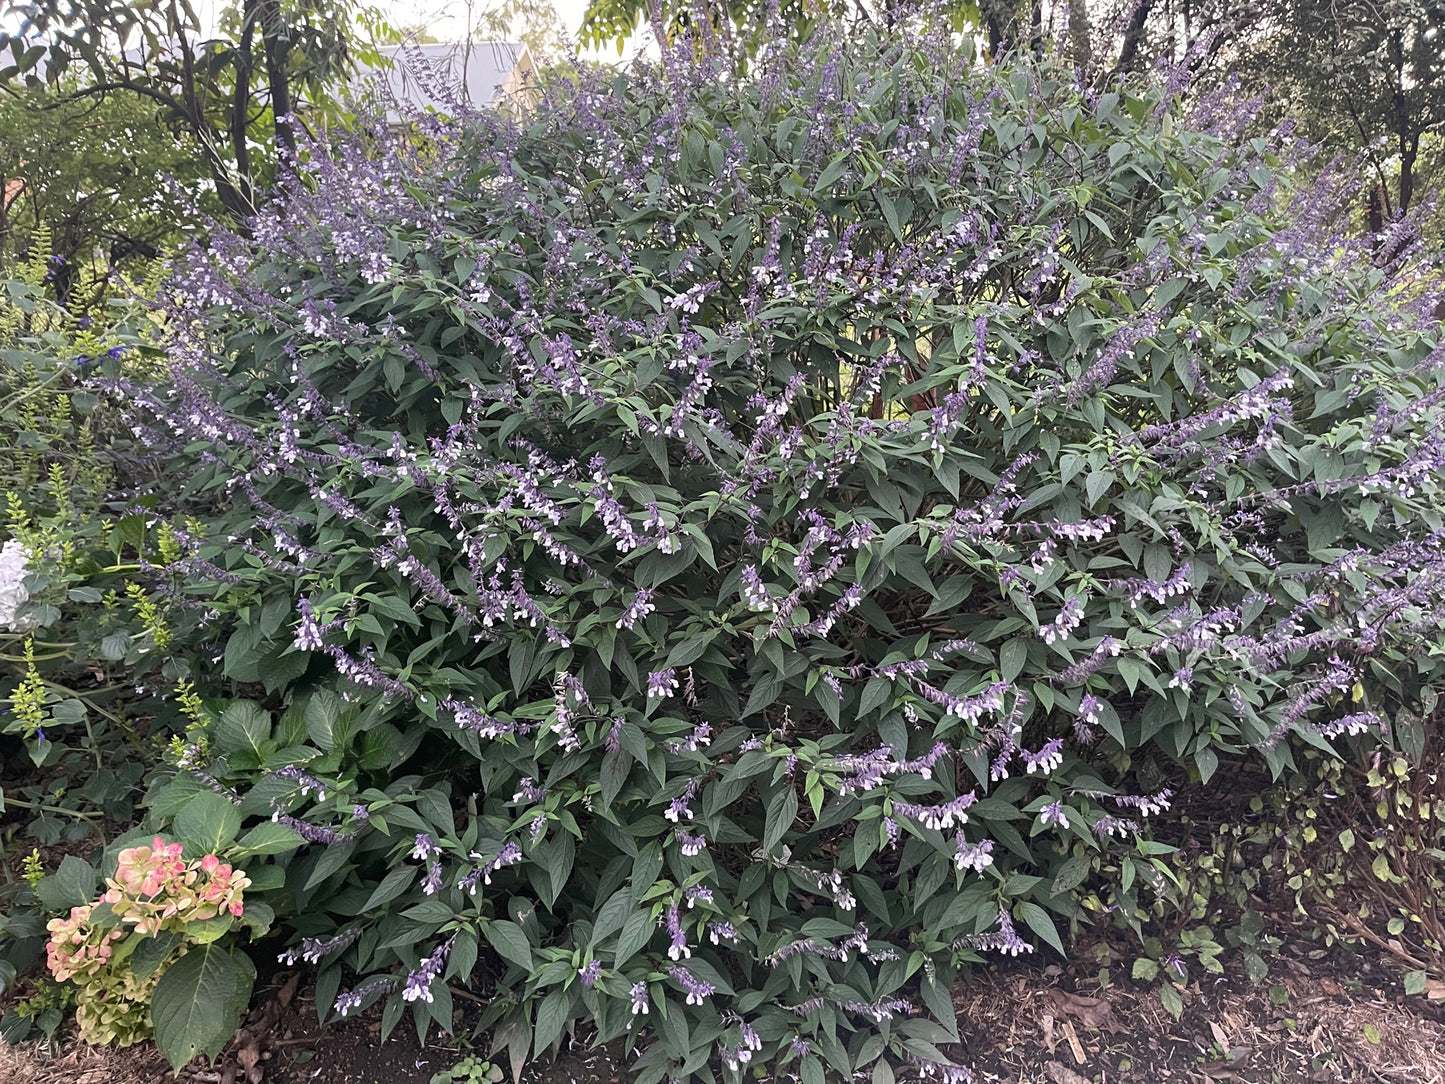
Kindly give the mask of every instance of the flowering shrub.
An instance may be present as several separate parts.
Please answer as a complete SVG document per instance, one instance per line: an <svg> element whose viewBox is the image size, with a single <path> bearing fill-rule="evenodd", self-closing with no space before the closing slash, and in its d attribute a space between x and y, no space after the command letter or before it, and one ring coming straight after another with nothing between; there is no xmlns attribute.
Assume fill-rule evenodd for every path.
<svg viewBox="0 0 1445 1084"><path fill-rule="evenodd" d="M243 915L243 893L250 880L212 853L190 862L183 857L183 845L156 837L151 844L119 851L115 877L106 879L107 891L94 903L71 908L69 916L48 922L47 964L54 979L76 983L76 1015L83 1041L126 1046L151 1035L153 1004L160 1043L169 1056L170 1035L164 1033L176 1015L176 993L161 985L168 972L195 945L208 945L228 931L232 919ZM179 1025L189 1061L194 1039L189 1021ZM234 1029L237 1017L230 1015L229 1028Z"/></svg>
<svg viewBox="0 0 1445 1084"><path fill-rule="evenodd" d="M1244 754L1283 770L1298 744L1388 730L1436 668L1442 615L1441 355L1407 233L1356 243L1327 233L1344 191L1295 189L1286 152L1259 142L1237 149L1235 118L1179 114L1166 88L1140 82L1095 97L1048 65L984 66L949 35L918 24L885 40L828 38L772 53L746 81L682 56L656 71L560 86L526 119L473 115L413 149L312 153L308 176L245 238L220 238L179 267L164 299L173 370L164 386L119 385L155 452L191 467L190 486L233 502L211 532L177 535L190 591L223 614L219 664L229 680L264 683L287 703L283 714L237 703L209 726L178 776L151 795L158 824L201 796L293 832L304 845L276 855L277 898L294 931L288 958L318 962L318 1003L344 1013L385 998L384 1023L451 1024L453 982L488 992L483 1022L517 1062L549 1050L576 1019L638 1050L635 1080L740 1074L753 1062L782 1078L910 1071L961 1079L939 1046L957 1036L947 987L961 966L999 954L1059 950L1086 897L1130 913L1167 883L1148 825L1178 791Z"/></svg>

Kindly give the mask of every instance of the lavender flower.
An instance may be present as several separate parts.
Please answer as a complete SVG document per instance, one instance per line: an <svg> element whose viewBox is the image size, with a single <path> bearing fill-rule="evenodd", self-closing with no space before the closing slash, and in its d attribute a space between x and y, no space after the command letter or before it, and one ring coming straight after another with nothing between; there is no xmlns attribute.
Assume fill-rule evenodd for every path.
<svg viewBox="0 0 1445 1084"><path fill-rule="evenodd" d="M492 883L492 874L505 867L519 862L522 857L522 849L515 841L508 841L494 857L485 860L471 870L459 883L458 887L474 895L479 881L487 885ZM471 858L480 860L481 855L473 851Z"/></svg>
<svg viewBox="0 0 1445 1084"><path fill-rule="evenodd" d="M593 987L601 973L601 962L597 960L592 960L579 969L578 974L582 986L589 989Z"/></svg>
<svg viewBox="0 0 1445 1084"><path fill-rule="evenodd" d="M362 925L355 925L328 939L318 938L303 938L300 943L285 950L277 956L278 961L292 967L300 960L314 964L327 957L341 951L359 939L363 931Z"/></svg>
<svg viewBox="0 0 1445 1084"><path fill-rule="evenodd" d="M1124 794L1111 796L1113 801L1121 808L1128 808L1136 810L1145 817L1166 811L1170 808L1173 791L1166 787L1151 795L1130 795Z"/></svg>
<svg viewBox="0 0 1445 1084"><path fill-rule="evenodd" d="M1042 823L1047 826L1052 825L1063 828L1067 828L1069 824L1068 816L1061 800L1057 800L1044 806L1040 811L1039 815Z"/></svg>
<svg viewBox="0 0 1445 1084"><path fill-rule="evenodd" d="M691 957L691 951L687 944L686 934L681 925L680 914L676 905L669 905L666 914L666 924L670 939L668 957L674 961Z"/></svg>
<svg viewBox="0 0 1445 1084"><path fill-rule="evenodd" d="M968 823L967 811L978 799L976 792L969 792L945 803L929 806L922 806L900 801L893 801L893 809L896 814L915 820L930 829L945 830Z"/></svg>
<svg viewBox="0 0 1445 1084"><path fill-rule="evenodd" d="M1122 836L1137 833L1140 828L1139 824L1131 820L1118 818L1112 815L1104 815L1095 822L1091 829L1095 835L1101 838L1111 838L1117 835Z"/></svg>
<svg viewBox="0 0 1445 1084"><path fill-rule="evenodd" d="M546 788L536 786L531 776L524 776L519 781L518 788L512 799L513 803L539 803L545 800L547 792Z"/></svg>
<svg viewBox="0 0 1445 1084"><path fill-rule="evenodd" d="M422 960L416 969L408 973L402 995L405 1001L423 1000L429 1003L433 1001L431 986L441 973L455 940L454 936L439 945L429 956Z"/></svg>
<svg viewBox="0 0 1445 1084"><path fill-rule="evenodd" d="M992 840L986 839L972 844L960 834L957 839L954 860L956 867L960 870L968 869L978 873L993 863L992 853L994 845Z"/></svg>
<svg viewBox="0 0 1445 1084"><path fill-rule="evenodd" d="M700 884L685 889L684 894L689 909L693 908L696 902L701 901L711 905L714 901L713 891L708 887Z"/></svg>
<svg viewBox="0 0 1445 1084"><path fill-rule="evenodd" d="M646 982L638 982L632 985L630 992L631 1000L631 1012L633 1016L640 1015L645 1015L649 1013L649 1002L647 986Z"/></svg>
<svg viewBox="0 0 1445 1084"><path fill-rule="evenodd" d="M297 783L303 795L310 795L314 790L316 801L323 801L326 796L326 784L317 778L294 766L290 765L277 769L274 773L274 778L291 780Z"/></svg>
<svg viewBox="0 0 1445 1084"><path fill-rule="evenodd" d="M339 1016L344 1017L360 1008L369 997L394 990L398 984L398 980L390 977L379 977L371 979L349 991L341 993L335 1001L334 1009Z"/></svg>
<svg viewBox="0 0 1445 1084"><path fill-rule="evenodd" d="M915 1011L913 1004L905 999L882 999L872 1003L846 1001L841 1005L845 1011L857 1015L867 1016L876 1023L891 1019L896 1015L908 1015Z"/></svg>
<svg viewBox="0 0 1445 1084"><path fill-rule="evenodd" d="M632 630L638 621L654 611L656 607L652 602L653 594L650 590L644 589L638 591L633 600L616 622L617 629Z"/></svg>
<svg viewBox="0 0 1445 1084"><path fill-rule="evenodd" d="M700 1005L715 992L715 988L712 984L693 975L687 968L680 966L674 966L669 969L669 975L686 991L685 1003L689 1005Z"/></svg>
<svg viewBox="0 0 1445 1084"><path fill-rule="evenodd" d="M690 804L697 791L698 785L696 779L690 779L686 785L683 793L671 801L663 814L664 818L675 823L683 819L691 820L693 815Z"/></svg>
<svg viewBox="0 0 1445 1084"><path fill-rule="evenodd" d="M1067 639L1082 622L1084 615L1084 606L1076 597L1067 600L1059 614L1048 624L1038 627L1037 632L1047 645Z"/></svg>
<svg viewBox="0 0 1445 1084"><path fill-rule="evenodd" d="M988 933L968 935L953 942L952 947L955 951L968 950L996 950L1010 956L1016 956L1021 953L1034 951L1033 946L1024 941L1018 936L1008 912L1001 908L997 916L998 930Z"/></svg>
<svg viewBox="0 0 1445 1084"><path fill-rule="evenodd" d="M737 939L737 932L735 928L730 922L722 921L710 921L708 925L708 935L712 944L717 945L723 942L735 943Z"/></svg>
<svg viewBox="0 0 1445 1084"><path fill-rule="evenodd" d="M278 811L272 813L272 821L292 829L309 842L329 846L336 846L356 838L354 833L348 833L329 827L314 825Z"/></svg>
<svg viewBox="0 0 1445 1084"><path fill-rule="evenodd" d="M647 676L647 697L652 698L665 698L677 691L678 687L677 673L675 669L667 669L657 672L649 672Z"/></svg>
<svg viewBox="0 0 1445 1084"><path fill-rule="evenodd" d="M1063 743L1061 739L1056 738L1051 740L1036 753L1032 753L1026 750L1022 750L1022 757L1025 762L1027 775L1037 772L1046 775L1060 766L1063 761L1062 749Z"/></svg>

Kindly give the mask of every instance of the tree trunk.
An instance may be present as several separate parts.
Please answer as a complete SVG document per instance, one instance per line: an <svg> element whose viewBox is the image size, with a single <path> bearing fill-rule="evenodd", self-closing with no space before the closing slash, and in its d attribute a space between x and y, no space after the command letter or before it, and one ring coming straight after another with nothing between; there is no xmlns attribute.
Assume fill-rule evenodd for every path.
<svg viewBox="0 0 1445 1084"><path fill-rule="evenodd" d="M1366 205L1367 225L1367 231L1372 234L1377 234L1384 229L1385 215L1385 195L1382 186L1378 184L1371 187Z"/></svg>
<svg viewBox="0 0 1445 1084"><path fill-rule="evenodd" d="M260 25L270 93L270 102L275 123L275 139L278 152L279 169L284 172L294 168L296 147L292 119L292 102L289 81L289 44L284 38L285 33L280 0L259 0Z"/></svg>
<svg viewBox="0 0 1445 1084"><path fill-rule="evenodd" d="M1111 75L1116 76L1133 71L1143 40L1148 18L1152 10L1154 0L1136 0L1126 25L1119 58Z"/></svg>
<svg viewBox="0 0 1445 1084"><path fill-rule="evenodd" d="M1082 73L1086 73L1092 66L1092 52L1086 0L1068 0L1068 61Z"/></svg>
<svg viewBox="0 0 1445 1084"><path fill-rule="evenodd" d="M1402 148L1398 189L1397 206L1402 214L1409 210L1413 196L1414 184L1414 168L1418 155L1419 138L1417 134Z"/></svg>
<svg viewBox="0 0 1445 1084"><path fill-rule="evenodd" d="M1413 172L1418 155L1420 135L1411 122L1409 97L1406 92L1406 59L1402 31L1394 30L1388 36L1389 57L1396 78L1392 93L1393 119L1400 154L1400 172L1397 192L1396 211L1402 215L1408 211L1413 194L1414 181Z"/></svg>
<svg viewBox="0 0 1445 1084"><path fill-rule="evenodd" d="M247 200L254 206L255 180L252 171L248 139L248 120L253 72L253 59L252 44L257 15L254 0L247 0L242 9L242 19L235 55L236 72L230 119L230 137L239 183Z"/></svg>

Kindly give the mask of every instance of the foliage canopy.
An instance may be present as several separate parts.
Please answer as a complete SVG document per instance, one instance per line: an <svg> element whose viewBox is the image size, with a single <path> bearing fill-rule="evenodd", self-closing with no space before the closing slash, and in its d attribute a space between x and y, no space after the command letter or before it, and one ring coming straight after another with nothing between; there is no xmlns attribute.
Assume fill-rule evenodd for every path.
<svg viewBox="0 0 1445 1084"><path fill-rule="evenodd" d="M318 1003L344 1012L385 997L384 1024L451 1025L451 980L492 994L485 1020L517 1062L548 1050L577 1018L640 1049L637 1080L739 1075L751 1058L807 1081L897 1067L959 1079L938 1047L955 1036L947 983L970 961L1063 945L1070 925L1170 890L1147 819L1237 755L1285 769L1296 745L1394 728L1435 670L1442 623L1441 354L1403 232L1372 248L1330 235L1331 189L1295 190L1288 158L1262 140L1240 146L1232 117L1184 116L1164 88L1139 80L1097 95L1048 62L984 66L948 33L913 19L891 35L822 36L772 52L746 79L679 55L658 70L560 84L526 117L471 114L418 148L383 142L311 159L281 206L185 260L164 295L171 372L163 385L116 380L146 440L222 510L181 532L167 573L211 620L223 677L262 688L266 702L214 705L170 770L154 774L145 831L250 841L247 895L293 930L292 956L320 962Z"/></svg>

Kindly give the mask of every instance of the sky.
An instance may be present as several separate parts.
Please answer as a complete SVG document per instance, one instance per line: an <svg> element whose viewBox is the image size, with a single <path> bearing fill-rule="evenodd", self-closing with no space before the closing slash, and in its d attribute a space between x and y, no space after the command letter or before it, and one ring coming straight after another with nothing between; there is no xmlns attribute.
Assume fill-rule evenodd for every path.
<svg viewBox="0 0 1445 1084"><path fill-rule="evenodd" d="M468 25L490 6L497 6L497 0L401 0L360 0L364 4L377 8L389 24L397 27L423 25L437 39L445 42L466 40ZM574 36L580 26L588 0L551 0L569 34ZM193 0L193 7L200 19L203 27L213 27L229 0ZM584 50L584 55L598 59L615 61L619 60L615 45L609 44L599 51ZM19 17L13 8L0 12L0 28L13 31L18 28ZM630 42L626 53L630 57L636 50Z"/></svg>
<svg viewBox="0 0 1445 1084"><path fill-rule="evenodd" d="M487 10L488 5L485 0L469 4L461 0L370 0L371 4L381 10L388 21L397 26L424 24L433 35L444 41L458 41L465 39L469 9L474 13ZM586 0L553 0L553 5L570 33L574 35L579 27L587 4Z"/></svg>

